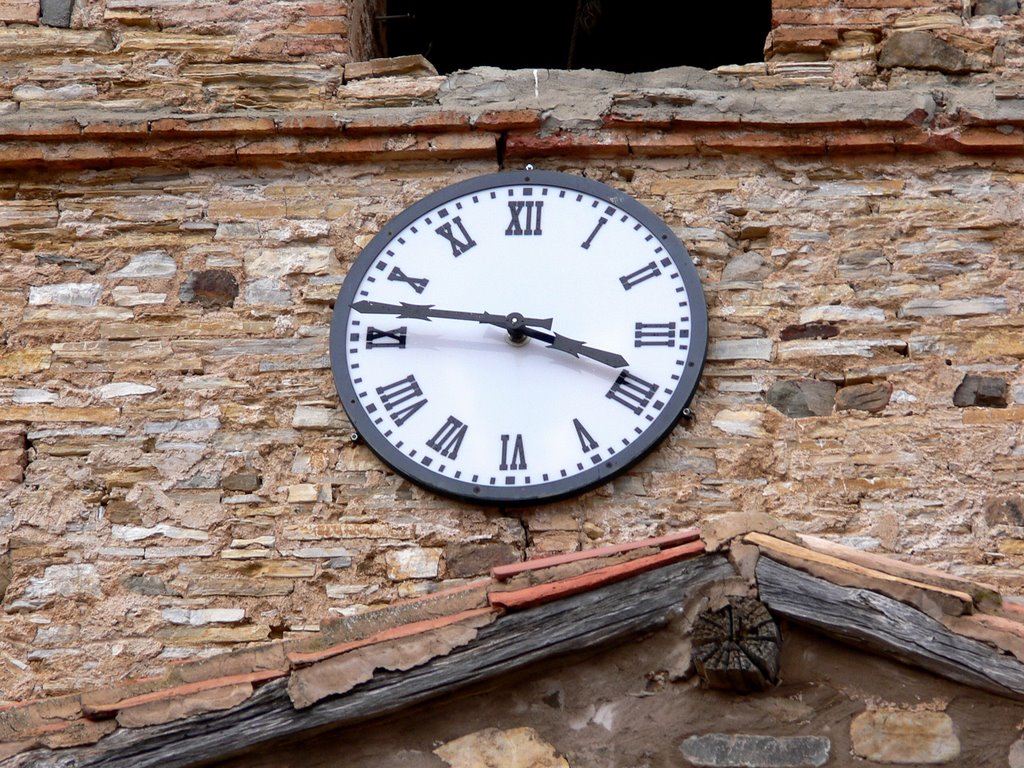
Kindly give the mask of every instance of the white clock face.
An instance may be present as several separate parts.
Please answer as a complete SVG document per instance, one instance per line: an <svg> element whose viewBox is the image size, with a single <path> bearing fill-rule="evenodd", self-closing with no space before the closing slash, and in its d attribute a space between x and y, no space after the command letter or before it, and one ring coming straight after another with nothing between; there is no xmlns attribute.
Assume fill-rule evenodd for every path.
<svg viewBox="0 0 1024 768"><path fill-rule="evenodd" d="M560 173L526 171L482 176L437 192L400 214L363 251L346 279L336 304L331 333L332 366L343 405L360 435L381 458L405 476L436 491L471 500L524 504L560 498L603 482L644 455L675 425L692 397L705 356L707 311L695 270L684 247L655 215L631 198L600 183Z"/></svg>

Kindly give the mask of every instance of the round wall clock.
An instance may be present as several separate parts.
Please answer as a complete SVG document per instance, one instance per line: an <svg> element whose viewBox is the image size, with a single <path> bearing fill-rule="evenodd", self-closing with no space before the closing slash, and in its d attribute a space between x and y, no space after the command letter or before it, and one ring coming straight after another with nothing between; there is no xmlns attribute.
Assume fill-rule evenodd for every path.
<svg viewBox="0 0 1024 768"><path fill-rule="evenodd" d="M628 195L596 181L557 172L527 170L479 176L434 192L396 216L361 252L342 285L333 314L330 346L333 374L341 402L358 433L381 460L408 479L434 491L471 501L498 504L531 504L567 497L603 483L647 454L686 413L703 368L707 342L707 310L698 275L684 246L655 214Z"/></svg>

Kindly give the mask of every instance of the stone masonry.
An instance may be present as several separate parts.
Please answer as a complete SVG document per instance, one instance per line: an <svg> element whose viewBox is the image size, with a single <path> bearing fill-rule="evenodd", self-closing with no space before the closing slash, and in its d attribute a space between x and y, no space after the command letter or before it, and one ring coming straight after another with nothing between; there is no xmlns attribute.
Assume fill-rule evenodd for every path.
<svg viewBox="0 0 1024 768"><path fill-rule="evenodd" d="M793 528L865 549L934 564L1011 592L1024 590L1024 442L1024 318L1024 117L1020 14L976 14L959 3L777 1L766 61L703 72L684 68L640 75L479 69L440 78L422 58L370 62L364 3L166 3L136 0L79 1L67 29L42 25L36 0L0 0L0 438L0 561L11 570L0 613L0 702L62 693L104 680L157 673L175 660L314 630L326 616L350 614L473 579L497 562L662 534L738 511L771 513ZM664 217L690 250L700 270L711 314L711 346L693 420L629 473L578 499L520 512L458 505L409 485L352 440L331 381L326 345L332 303L349 264L382 224L416 199L449 182L526 163L594 177L631 193ZM893 40L914 33L903 41L946 59L912 67Z"/></svg>

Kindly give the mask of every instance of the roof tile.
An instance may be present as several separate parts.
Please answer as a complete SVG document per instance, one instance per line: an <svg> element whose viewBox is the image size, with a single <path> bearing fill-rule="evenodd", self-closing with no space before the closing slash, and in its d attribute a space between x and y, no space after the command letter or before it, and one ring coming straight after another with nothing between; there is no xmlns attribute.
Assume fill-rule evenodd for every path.
<svg viewBox="0 0 1024 768"><path fill-rule="evenodd" d="M663 549L694 541L700 537L699 530L692 529L659 537L568 553L529 560L519 563L497 566L491 569L492 576L497 579L504 580L524 572L543 569L574 562L607 557L632 551L637 549L658 547Z"/></svg>
<svg viewBox="0 0 1024 768"><path fill-rule="evenodd" d="M503 591L493 591L488 595L492 606L510 609L521 609L563 598L586 591L684 559L704 551L704 544L700 540L668 549L659 553L596 569L571 577L517 590Z"/></svg>

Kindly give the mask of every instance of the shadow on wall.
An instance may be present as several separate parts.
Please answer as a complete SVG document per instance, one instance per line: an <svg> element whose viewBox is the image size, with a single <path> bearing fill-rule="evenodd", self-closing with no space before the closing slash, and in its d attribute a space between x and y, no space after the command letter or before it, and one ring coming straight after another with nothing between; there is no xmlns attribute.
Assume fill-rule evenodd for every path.
<svg viewBox="0 0 1024 768"><path fill-rule="evenodd" d="M771 0L744 2L739 13L735 5L723 3L638 3L633 0L524 0L509 7L497 24L492 7L472 0L389 0L384 15L378 17L377 32L384 55L423 54L443 74L484 64L503 68L600 69L629 73L686 65L709 69L722 65L763 61L764 42L771 28Z"/></svg>

